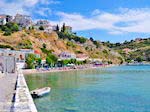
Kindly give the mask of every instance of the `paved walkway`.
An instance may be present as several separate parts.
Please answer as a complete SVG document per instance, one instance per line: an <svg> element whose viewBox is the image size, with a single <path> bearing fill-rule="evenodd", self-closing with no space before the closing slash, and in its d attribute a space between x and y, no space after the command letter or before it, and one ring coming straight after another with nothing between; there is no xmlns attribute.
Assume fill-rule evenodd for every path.
<svg viewBox="0 0 150 112"><path fill-rule="evenodd" d="M14 74L9 74L2 76L1 74L0 81L0 112L37 112L36 106L35 105L31 96L27 85L24 77L21 70L19 70L18 73Z"/></svg>
<svg viewBox="0 0 150 112"><path fill-rule="evenodd" d="M0 112L3 111L3 112L7 112L9 111L11 106L12 106L12 102L13 96L15 92L15 85L17 77L17 75L15 74L9 74L5 75L1 77L0 78Z"/></svg>
<svg viewBox="0 0 150 112"><path fill-rule="evenodd" d="M24 77L21 71L21 69L18 74L17 83L16 89L15 100L12 110L14 111L12 112L37 112L36 106L35 105L31 96L27 85Z"/></svg>

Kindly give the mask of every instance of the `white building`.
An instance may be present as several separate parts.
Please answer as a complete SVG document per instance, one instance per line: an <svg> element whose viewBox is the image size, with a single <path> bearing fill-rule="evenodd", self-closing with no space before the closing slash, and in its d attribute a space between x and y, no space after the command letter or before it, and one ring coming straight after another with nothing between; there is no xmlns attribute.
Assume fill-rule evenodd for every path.
<svg viewBox="0 0 150 112"><path fill-rule="evenodd" d="M5 49L0 49L0 56L8 56L15 57L15 59L17 63L18 65L19 63L20 68L25 68L25 63L26 59L29 54L35 54L34 50L28 49L22 49L18 51L17 50ZM39 57L38 53L36 56Z"/></svg>
<svg viewBox="0 0 150 112"><path fill-rule="evenodd" d="M55 25L53 25L52 28L53 31L56 31L57 30L57 26Z"/></svg>
<svg viewBox="0 0 150 112"><path fill-rule="evenodd" d="M9 15L0 15L0 25L4 25L8 22L12 22L13 17Z"/></svg>
<svg viewBox="0 0 150 112"><path fill-rule="evenodd" d="M14 22L18 24L22 30L23 27L24 28L28 28L32 26L32 21L31 17L26 15L16 14L15 19L14 17Z"/></svg>
<svg viewBox="0 0 150 112"><path fill-rule="evenodd" d="M5 73L15 73L16 68L16 64L15 57L9 56L0 56L0 72Z"/></svg>
<svg viewBox="0 0 150 112"><path fill-rule="evenodd" d="M63 52L59 54L59 58L62 60L69 59L76 59L76 55L72 53L67 52Z"/></svg>
<svg viewBox="0 0 150 112"><path fill-rule="evenodd" d="M4 25L8 22L6 22L6 17L4 15L0 15L0 25Z"/></svg>
<svg viewBox="0 0 150 112"><path fill-rule="evenodd" d="M38 20L40 21L36 21L38 22L34 25L35 29L40 30L38 29L42 26L43 27L45 32L49 32L49 33L53 31L53 28L49 21L45 20Z"/></svg>

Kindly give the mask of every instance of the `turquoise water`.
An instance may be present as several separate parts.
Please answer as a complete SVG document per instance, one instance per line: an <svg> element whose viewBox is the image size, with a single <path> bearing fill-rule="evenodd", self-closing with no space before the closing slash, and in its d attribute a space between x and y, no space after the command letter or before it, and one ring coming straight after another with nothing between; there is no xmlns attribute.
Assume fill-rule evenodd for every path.
<svg viewBox="0 0 150 112"><path fill-rule="evenodd" d="M80 71L62 72L58 73L40 74L35 74L26 76L27 83L29 86L30 90L41 87L50 86L52 89L50 94L44 97L35 100L35 103L39 112L150 112L150 66L119 66L121 67L104 68L92 70Z"/></svg>

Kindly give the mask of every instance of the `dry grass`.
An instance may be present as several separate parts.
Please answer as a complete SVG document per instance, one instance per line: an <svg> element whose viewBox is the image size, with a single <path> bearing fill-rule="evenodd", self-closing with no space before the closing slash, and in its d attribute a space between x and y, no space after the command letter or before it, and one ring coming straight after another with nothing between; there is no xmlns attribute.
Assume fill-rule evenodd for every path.
<svg viewBox="0 0 150 112"><path fill-rule="evenodd" d="M86 46L75 43L74 42L75 46L76 47L68 46L67 45L68 40L63 40L58 38L58 36L55 32L49 33L51 34L37 31L33 30L29 31L24 31L26 30L14 33L10 36L3 36L3 34L1 31L0 36L0 44L9 45L15 48L15 49L19 48L16 46L20 43L23 43L24 41L29 40L32 44L33 49L36 50L40 51L42 58L44 59L46 55L42 53L41 49L44 42L46 45L48 50L51 50L55 52L55 54L58 54L62 52L63 51L67 51L72 53L76 53L76 51L78 51L82 52L82 53L87 55L92 58L99 58L104 60L111 59L113 60L111 61L117 62L119 61L117 57L115 57L110 54L109 55L109 56L104 55L103 50L104 49L109 49L101 45L101 49L97 49L93 44L91 41L87 41L87 43L89 48L88 50L84 49L86 48Z"/></svg>

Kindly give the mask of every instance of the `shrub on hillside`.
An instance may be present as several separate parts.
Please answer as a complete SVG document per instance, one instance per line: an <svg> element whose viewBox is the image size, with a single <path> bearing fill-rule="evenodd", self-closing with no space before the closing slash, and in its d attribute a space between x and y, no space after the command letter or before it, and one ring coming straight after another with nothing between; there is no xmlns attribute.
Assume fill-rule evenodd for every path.
<svg viewBox="0 0 150 112"><path fill-rule="evenodd" d="M13 50L14 48L8 45L1 45L0 43L0 48L9 48Z"/></svg>
<svg viewBox="0 0 150 112"><path fill-rule="evenodd" d="M32 46L32 42L29 40L24 40L18 44L18 47L24 49L32 49L33 47Z"/></svg>
<svg viewBox="0 0 150 112"><path fill-rule="evenodd" d="M8 23L5 24L7 25L2 25L0 28L3 32L4 30L4 36L12 35L11 34L11 33L19 31L19 27L16 23L10 22Z"/></svg>
<svg viewBox="0 0 150 112"><path fill-rule="evenodd" d="M7 31L5 31L3 35L6 36L12 35L10 34L13 33L9 30Z"/></svg>
<svg viewBox="0 0 150 112"><path fill-rule="evenodd" d="M63 39L74 40L75 42L84 43L86 42L86 38L77 36L73 34L65 33L61 32L57 32L59 38Z"/></svg>
<svg viewBox="0 0 150 112"><path fill-rule="evenodd" d="M44 30L44 28L45 27L41 26L40 25L39 30Z"/></svg>

